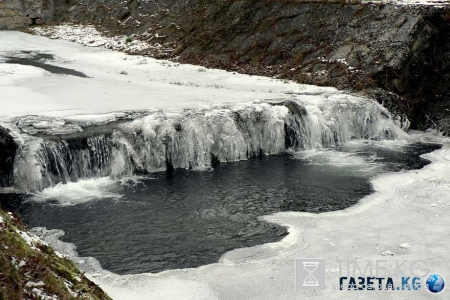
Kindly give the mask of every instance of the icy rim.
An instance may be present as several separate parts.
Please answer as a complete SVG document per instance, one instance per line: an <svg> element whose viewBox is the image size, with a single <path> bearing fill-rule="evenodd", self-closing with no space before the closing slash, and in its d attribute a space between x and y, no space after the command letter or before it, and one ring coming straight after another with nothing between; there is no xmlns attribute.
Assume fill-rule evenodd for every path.
<svg viewBox="0 0 450 300"><path fill-rule="evenodd" d="M281 241L254 247L234 250L224 254L219 262L193 269L172 270L154 274L141 274L120 276L102 269L95 259L77 257L74 245L64 243L56 239L61 235L61 231L52 231L43 235L43 239L63 253L71 256L88 273L88 277L115 299L297 299L300 295L316 299L339 299L350 296L351 291L338 291L339 279L337 260L356 261L365 266L368 260L382 260L395 264L395 260L426 260L431 272L441 274L445 279L450 277L450 260L447 255L450 245L445 234L450 223L449 204L450 179L447 175L450 168L450 140L439 136L416 132L413 137L422 141L442 143L444 148L422 156L433 162L423 169L382 175L372 180L375 192L361 200L358 205L342 211L318 214L287 212L266 216L261 219L287 227L290 234ZM326 291L295 292L294 259L305 258L326 258ZM432 295L423 289L419 292L394 292L382 291L372 292L354 291L360 300L387 297L394 299L425 299L429 297L440 299L449 293Z"/></svg>

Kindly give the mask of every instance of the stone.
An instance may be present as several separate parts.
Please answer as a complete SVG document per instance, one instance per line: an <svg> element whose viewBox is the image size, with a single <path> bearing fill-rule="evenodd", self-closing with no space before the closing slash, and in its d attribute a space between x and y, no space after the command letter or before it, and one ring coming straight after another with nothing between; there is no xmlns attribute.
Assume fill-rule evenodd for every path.
<svg viewBox="0 0 450 300"><path fill-rule="evenodd" d="M34 24L43 25L45 20L53 20L55 8L54 5L53 0L42 0L38 1L34 0L8 0L4 3L0 3L0 28L11 30L20 29L26 26ZM57 3L61 2L61 0L55 0Z"/></svg>
<svg viewBox="0 0 450 300"><path fill-rule="evenodd" d="M16 153L18 146L15 141L10 132L10 131L1 126L0 127L0 187L5 187L12 186L14 181L13 176L13 169Z"/></svg>

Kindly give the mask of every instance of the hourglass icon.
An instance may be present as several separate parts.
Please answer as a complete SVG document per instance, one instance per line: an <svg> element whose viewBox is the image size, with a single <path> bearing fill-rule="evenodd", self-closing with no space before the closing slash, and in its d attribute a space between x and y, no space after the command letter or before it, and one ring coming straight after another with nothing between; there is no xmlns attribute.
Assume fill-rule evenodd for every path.
<svg viewBox="0 0 450 300"><path fill-rule="evenodd" d="M321 258L295 258L295 274L296 272L295 280L295 284L296 290L326 290L325 281L325 259Z"/></svg>
<svg viewBox="0 0 450 300"><path fill-rule="evenodd" d="M318 281L313 275L314 271L316 271L318 267L319 262L305 262L304 260L303 265L304 269L308 272L308 276L304 279L303 284L303 286L308 287L314 287L319 286L319 282Z"/></svg>

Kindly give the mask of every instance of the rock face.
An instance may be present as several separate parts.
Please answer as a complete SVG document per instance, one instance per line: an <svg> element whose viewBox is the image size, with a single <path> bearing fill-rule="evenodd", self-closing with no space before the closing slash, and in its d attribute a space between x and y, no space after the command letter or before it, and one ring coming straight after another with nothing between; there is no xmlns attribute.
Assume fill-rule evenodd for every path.
<svg viewBox="0 0 450 300"><path fill-rule="evenodd" d="M19 29L29 25L41 25L52 20L55 14L55 11L65 5L69 5L70 1L62 0L0 0L0 30L8 30Z"/></svg>
<svg viewBox="0 0 450 300"><path fill-rule="evenodd" d="M266 0L258 1L187 0L183 1L168 0L146 1L131 0L120 2L109 0L88 0L70 7L64 15L63 19L81 23L98 24L111 34L139 34L153 42L173 47L173 56L182 61L249 73L277 76L305 83L334 86L340 88L362 91L377 98L392 110L406 113L413 123L413 127L422 129L434 126L450 134L450 124L447 112L450 106L450 6L437 7L427 6L401 6L378 4L362 4L323 2L281 1Z"/></svg>
<svg viewBox="0 0 450 300"><path fill-rule="evenodd" d="M0 0L0 29L15 29L23 26L28 23L29 19L26 18L26 14L24 6L22 1L16 1Z"/></svg>
<svg viewBox="0 0 450 300"><path fill-rule="evenodd" d="M11 136L8 130L0 126L0 187L5 187L13 185L13 167L17 148L18 148L17 144Z"/></svg>

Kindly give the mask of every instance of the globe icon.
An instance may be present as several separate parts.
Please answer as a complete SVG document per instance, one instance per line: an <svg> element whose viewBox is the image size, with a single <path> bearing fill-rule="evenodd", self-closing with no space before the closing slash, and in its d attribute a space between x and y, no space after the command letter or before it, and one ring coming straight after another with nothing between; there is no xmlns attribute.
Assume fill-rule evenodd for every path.
<svg viewBox="0 0 450 300"><path fill-rule="evenodd" d="M426 283L428 290L433 293L438 293L442 291L444 287L445 283L443 277L438 274L432 274L427 278Z"/></svg>

